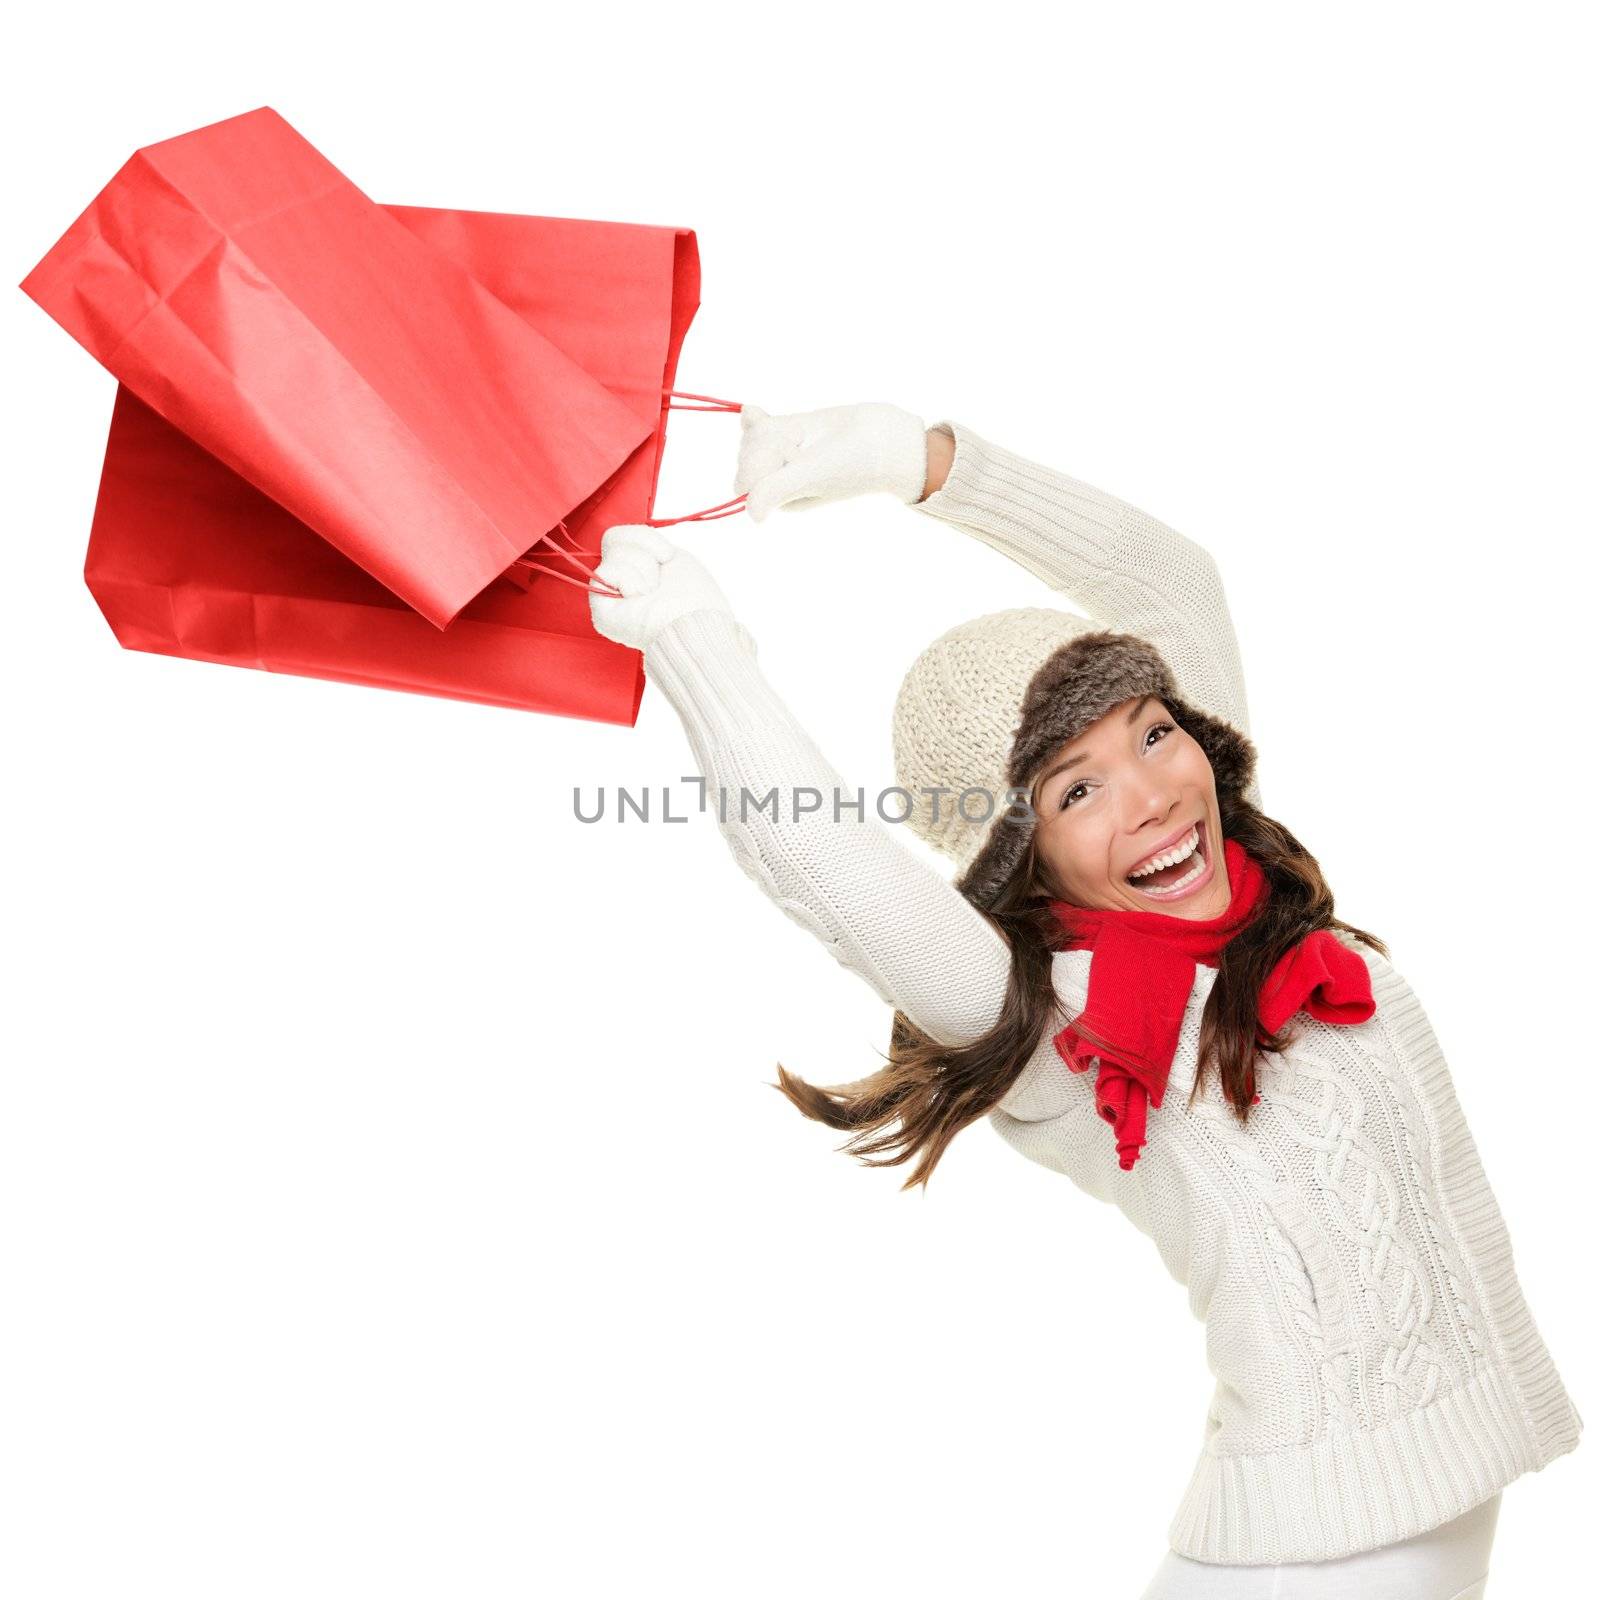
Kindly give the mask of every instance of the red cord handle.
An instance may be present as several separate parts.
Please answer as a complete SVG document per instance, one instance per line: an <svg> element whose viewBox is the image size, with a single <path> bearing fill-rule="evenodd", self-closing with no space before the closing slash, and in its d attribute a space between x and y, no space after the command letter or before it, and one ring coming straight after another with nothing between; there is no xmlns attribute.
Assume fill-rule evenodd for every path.
<svg viewBox="0 0 1600 1600"><path fill-rule="evenodd" d="M581 560L565 546L555 543L554 534L558 528L569 539L573 538L563 519L533 546L549 541L550 550L587 575L588 579L602 586L598 588L591 587L591 583L574 577L570 574L531 560L526 556L519 558L511 564L529 571L537 571L584 589L593 594L600 594L613 598L622 598L622 592L606 580L598 579L595 568Z"/></svg>
<svg viewBox="0 0 1600 1600"><path fill-rule="evenodd" d="M602 594L612 598L621 598L621 592L605 580L598 579L595 568L580 560L573 550L555 542L554 535L558 529L569 541L574 539L563 518L554 528L539 538L531 549L548 542L550 550L586 575L586 579L579 579L568 573L532 560L526 555L513 562L512 566L543 573L583 589L592 594ZM690 392L663 389L664 410L716 411L732 413L743 411L742 403ZM722 504L673 518L646 518L643 525L657 528L673 526L680 523L712 521L739 514L747 497L742 494ZM695 405L673 405L674 399L708 402Z"/></svg>
<svg viewBox="0 0 1600 1600"><path fill-rule="evenodd" d="M743 408L742 403L694 393L664 389L663 394L667 397L664 409L703 411L740 412ZM646 518L644 525L657 528L673 526L685 522L705 522L739 514L743 509L746 496L741 494L730 501L695 512L672 518ZM673 405L674 398L709 402L702 405Z"/></svg>

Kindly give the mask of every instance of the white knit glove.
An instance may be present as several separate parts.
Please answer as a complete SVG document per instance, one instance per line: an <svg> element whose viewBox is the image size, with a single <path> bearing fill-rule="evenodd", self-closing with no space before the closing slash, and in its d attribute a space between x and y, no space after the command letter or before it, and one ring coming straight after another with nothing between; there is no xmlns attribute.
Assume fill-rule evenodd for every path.
<svg viewBox="0 0 1600 1600"><path fill-rule="evenodd" d="M731 614L731 607L712 576L692 553L670 542L660 531L645 525L619 524L605 531L601 543L601 559L594 576L620 590L622 598L590 592L591 621L602 636L643 651L674 619L694 611L719 611Z"/></svg>
<svg viewBox="0 0 1600 1600"><path fill-rule="evenodd" d="M734 494L747 494L746 509L758 524L776 506L796 510L874 491L886 491L907 504L922 499L927 477L926 427L921 418L892 404L874 402L775 416L747 403L741 410L742 433Z"/></svg>

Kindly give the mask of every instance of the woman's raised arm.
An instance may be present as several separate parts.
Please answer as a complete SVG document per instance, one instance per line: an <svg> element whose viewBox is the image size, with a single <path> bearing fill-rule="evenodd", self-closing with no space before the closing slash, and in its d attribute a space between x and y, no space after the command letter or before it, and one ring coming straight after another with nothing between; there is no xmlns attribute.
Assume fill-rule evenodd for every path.
<svg viewBox="0 0 1600 1600"><path fill-rule="evenodd" d="M1216 563L1204 549L1137 508L1097 488L989 442L964 425L944 419L928 431L930 492L912 508L961 528L1011 558L1107 627L1141 636L1161 651L1187 698L1249 735L1248 706L1237 640ZM954 443L941 448L941 433Z"/></svg>
<svg viewBox="0 0 1600 1600"><path fill-rule="evenodd" d="M1187 700L1249 735L1248 708L1238 645L1216 564L1205 550L1130 504L1075 478L996 446L964 425L944 419L928 429L915 414L888 403L870 402L777 416L749 404L743 408L741 450L734 489L748 493L748 511L758 523L774 509L796 510L879 490L970 533L1014 560L1104 626L1142 637L1161 651ZM1259 805L1259 790L1253 783L1246 797Z"/></svg>
<svg viewBox="0 0 1600 1600"><path fill-rule="evenodd" d="M607 530L598 574L623 588L623 599L596 597L591 604L598 631L643 650L646 673L678 712L705 785L705 801L738 864L788 916L815 935L832 954L927 1034L947 1045L966 1043L987 1031L999 1017L1009 976L1009 954L1002 936L937 870L918 859L879 817L876 796L846 785L756 666L756 646L698 560L650 528L625 526Z"/></svg>

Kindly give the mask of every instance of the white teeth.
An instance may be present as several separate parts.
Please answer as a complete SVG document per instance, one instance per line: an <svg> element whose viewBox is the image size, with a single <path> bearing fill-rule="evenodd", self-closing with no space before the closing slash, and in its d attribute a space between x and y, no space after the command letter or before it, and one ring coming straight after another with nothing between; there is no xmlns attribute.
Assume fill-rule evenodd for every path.
<svg viewBox="0 0 1600 1600"><path fill-rule="evenodd" d="M1198 831L1197 827L1192 829L1186 839L1171 850L1150 860L1138 869L1128 875L1130 880L1149 875L1163 867L1176 864L1186 859L1198 848Z"/></svg>
<svg viewBox="0 0 1600 1600"><path fill-rule="evenodd" d="M1140 892L1152 897L1170 898L1199 878L1206 871L1206 862L1202 859L1197 859L1190 871L1173 883L1162 888L1140 889Z"/></svg>

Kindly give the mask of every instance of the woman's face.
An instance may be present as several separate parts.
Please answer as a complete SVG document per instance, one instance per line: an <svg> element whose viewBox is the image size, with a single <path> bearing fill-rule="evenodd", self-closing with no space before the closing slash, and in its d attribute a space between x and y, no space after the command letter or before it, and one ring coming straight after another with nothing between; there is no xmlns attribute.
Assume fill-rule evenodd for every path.
<svg viewBox="0 0 1600 1600"><path fill-rule="evenodd" d="M1214 778L1201 744L1179 727L1160 700L1150 696L1122 703L1046 759L1033 786L1036 852L1051 896L1085 907L1159 912L1191 919L1210 919L1224 914L1231 900ZM1172 856L1183 857L1151 873L1150 862Z"/></svg>

